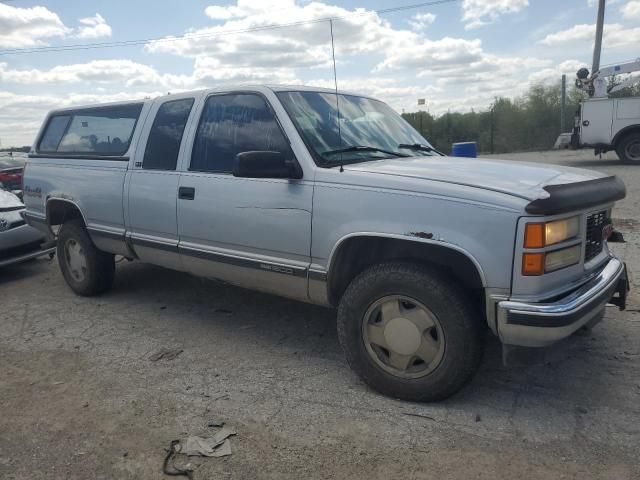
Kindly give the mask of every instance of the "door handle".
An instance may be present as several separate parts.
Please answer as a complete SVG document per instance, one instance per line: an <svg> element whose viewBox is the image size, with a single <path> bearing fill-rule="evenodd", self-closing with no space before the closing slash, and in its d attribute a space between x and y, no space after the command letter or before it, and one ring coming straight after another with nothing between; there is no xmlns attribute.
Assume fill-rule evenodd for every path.
<svg viewBox="0 0 640 480"><path fill-rule="evenodd" d="M191 187L179 187L178 193L178 197L179 199L190 200L194 200L195 196L195 188Z"/></svg>

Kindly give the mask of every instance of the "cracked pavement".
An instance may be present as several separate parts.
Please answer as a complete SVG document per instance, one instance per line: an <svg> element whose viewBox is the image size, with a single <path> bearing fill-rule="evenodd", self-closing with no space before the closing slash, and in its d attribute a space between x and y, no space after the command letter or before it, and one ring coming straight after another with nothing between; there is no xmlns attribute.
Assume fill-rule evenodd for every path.
<svg viewBox="0 0 640 480"><path fill-rule="evenodd" d="M628 196L613 214L628 243L613 248L628 263L634 288L626 312L608 307L605 320L588 333L583 332L547 351L536 363L503 367L498 340L489 337L485 359L475 380L457 396L438 404L414 404L384 397L368 389L348 368L336 340L334 311L233 287L144 264L119 263L114 291L97 298L78 298L66 287L55 261L40 260L1 271L0 281L0 479L159 479L165 451L172 439L212 431L207 424L221 420L237 427L232 456L221 459L191 459L196 478L264 479L509 478L640 479L640 297L638 290L640 231L640 166L623 166L610 159L594 159L590 152L546 152L499 156L593 168L620 175L628 186ZM174 358L152 361L149 357L165 348L184 350Z"/></svg>

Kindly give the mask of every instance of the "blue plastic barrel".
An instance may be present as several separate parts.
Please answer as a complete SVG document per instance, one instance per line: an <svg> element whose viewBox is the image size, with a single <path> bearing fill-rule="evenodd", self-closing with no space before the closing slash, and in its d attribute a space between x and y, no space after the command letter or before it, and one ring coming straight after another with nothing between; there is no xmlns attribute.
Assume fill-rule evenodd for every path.
<svg viewBox="0 0 640 480"><path fill-rule="evenodd" d="M469 157L473 158L477 157L477 142L460 142L458 143L452 143L452 151L451 155L455 157Z"/></svg>

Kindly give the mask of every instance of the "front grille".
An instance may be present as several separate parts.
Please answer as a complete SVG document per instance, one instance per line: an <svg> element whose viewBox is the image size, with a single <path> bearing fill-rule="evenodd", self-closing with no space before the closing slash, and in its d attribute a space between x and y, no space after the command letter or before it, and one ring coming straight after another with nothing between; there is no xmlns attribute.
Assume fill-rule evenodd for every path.
<svg viewBox="0 0 640 480"><path fill-rule="evenodd" d="M9 230L20 227L21 226L26 225L26 221L24 220L19 220L9 224L8 230Z"/></svg>
<svg viewBox="0 0 640 480"><path fill-rule="evenodd" d="M606 211L602 211L587 215L586 240L585 255L584 259L585 263L596 257L603 250L603 244L602 231L607 222L607 216Z"/></svg>

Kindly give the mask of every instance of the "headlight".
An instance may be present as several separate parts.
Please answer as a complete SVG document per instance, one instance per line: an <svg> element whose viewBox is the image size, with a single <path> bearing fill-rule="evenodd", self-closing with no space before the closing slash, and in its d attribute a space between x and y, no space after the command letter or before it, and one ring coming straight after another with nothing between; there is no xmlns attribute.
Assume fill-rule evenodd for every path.
<svg viewBox="0 0 640 480"><path fill-rule="evenodd" d="M552 245L576 237L579 233L580 222L578 216L566 219L545 223L545 245Z"/></svg>
<svg viewBox="0 0 640 480"><path fill-rule="evenodd" d="M572 247L562 249L546 253L545 260L545 272L550 272L576 264L580 262L581 254L581 249L580 244Z"/></svg>
<svg viewBox="0 0 640 480"><path fill-rule="evenodd" d="M580 233L580 216L575 216L564 219L537 223L527 223L525 227L524 248L529 249L542 249L569 240L577 238ZM526 276L538 276L580 263L582 251L581 243L573 246L552 251L525 252L523 255L522 274Z"/></svg>
<svg viewBox="0 0 640 480"><path fill-rule="evenodd" d="M579 215L565 219L542 223L527 223L525 229L525 233L524 248L541 248L559 243L575 237L579 234L580 224L580 220Z"/></svg>
<svg viewBox="0 0 640 480"><path fill-rule="evenodd" d="M581 245L574 246L544 253L523 253L522 273L526 276L536 276L551 272L580 263L581 255Z"/></svg>

